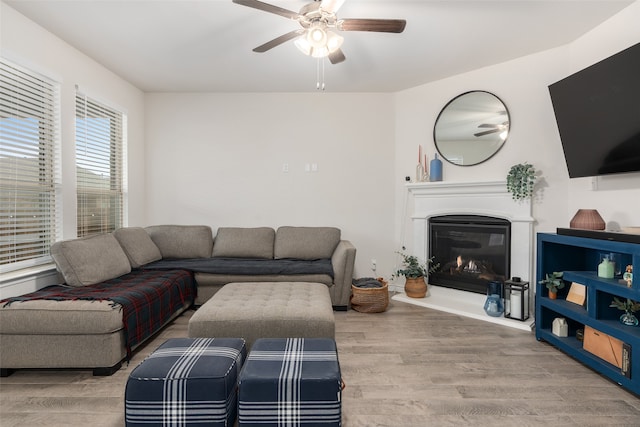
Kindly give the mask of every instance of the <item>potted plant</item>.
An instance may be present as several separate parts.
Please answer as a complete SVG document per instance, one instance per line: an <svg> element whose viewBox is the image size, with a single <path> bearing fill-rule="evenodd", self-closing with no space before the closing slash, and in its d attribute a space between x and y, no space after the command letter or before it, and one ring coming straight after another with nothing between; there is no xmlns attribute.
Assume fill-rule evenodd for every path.
<svg viewBox="0 0 640 427"><path fill-rule="evenodd" d="M405 285L404 287L406 295L413 298L422 298L426 295L427 289L427 285L424 278L430 273L436 271L440 264L433 264L433 257L422 264L417 257L413 255L409 255L404 252L407 249L403 246L401 251L396 252L402 257L403 267L399 269L394 273L393 277L401 276L405 276Z"/></svg>
<svg viewBox="0 0 640 427"><path fill-rule="evenodd" d="M547 272L545 279L539 281L539 284L545 284L549 291L549 295L548 295L550 299L557 299L557 293L558 289L564 288L565 284L562 278L564 272L554 272L550 274Z"/></svg>
<svg viewBox="0 0 640 427"><path fill-rule="evenodd" d="M524 164L516 164L511 167L507 175L507 189L512 195L513 200L519 201L532 197L534 186L536 182L535 168L530 164L525 162Z"/></svg>
<svg viewBox="0 0 640 427"><path fill-rule="evenodd" d="M620 322L626 325L637 326L639 322L635 315L633 313L640 310L640 302L636 302L628 298L624 302L617 297L614 298L609 307L614 307L625 312L620 316Z"/></svg>

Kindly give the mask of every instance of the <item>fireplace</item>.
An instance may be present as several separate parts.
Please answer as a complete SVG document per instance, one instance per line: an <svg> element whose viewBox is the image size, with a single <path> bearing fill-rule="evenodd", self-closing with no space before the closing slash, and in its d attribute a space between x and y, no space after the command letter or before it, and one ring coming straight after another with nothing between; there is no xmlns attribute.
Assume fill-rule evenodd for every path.
<svg viewBox="0 0 640 427"><path fill-rule="evenodd" d="M511 222L505 219L478 215L442 215L429 218L428 232L429 236L429 255L438 266L437 271L429 275L429 283L459 290L485 294L488 282L493 281L505 282L510 276L510 262Z"/></svg>
<svg viewBox="0 0 640 427"><path fill-rule="evenodd" d="M498 223L510 223L504 235L506 244L508 232L509 250L505 246L506 253L504 271L499 271L498 262L493 262L493 267L497 274L503 275L507 278L517 276L530 283L533 278L533 252L535 245L531 200L527 199L522 201L514 201L506 188L506 181L496 181L484 182L480 181L466 182L442 181L406 184L408 193L406 209L410 212L412 244L409 252L424 260L429 256L431 244L430 223L432 219L438 220L445 216L459 216L486 217ZM428 292L426 298L408 298L403 291L403 282L393 283L389 288L397 292L392 299L412 304L530 331L534 321L532 316L526 322L500 317L488 316L483 309L486 286L482 284L482 292L455 289L442 285L435 285L430 275ZM487 245L493 248L497 238L491 241L490 233Z"/></svg>

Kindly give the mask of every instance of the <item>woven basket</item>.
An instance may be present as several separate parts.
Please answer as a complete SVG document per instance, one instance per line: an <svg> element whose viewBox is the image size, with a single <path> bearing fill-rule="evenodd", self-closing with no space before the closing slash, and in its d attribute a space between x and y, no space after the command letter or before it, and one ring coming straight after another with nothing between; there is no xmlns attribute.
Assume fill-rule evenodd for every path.
<svg viewBox="0 0 640 427"><path fill-rule="evenodd" d="M369 313L377 313L385 311L389 303L388 283L385 280L377 279L384 285L379 288L362 288L352 285L351 307L358 312Z"/></svg>

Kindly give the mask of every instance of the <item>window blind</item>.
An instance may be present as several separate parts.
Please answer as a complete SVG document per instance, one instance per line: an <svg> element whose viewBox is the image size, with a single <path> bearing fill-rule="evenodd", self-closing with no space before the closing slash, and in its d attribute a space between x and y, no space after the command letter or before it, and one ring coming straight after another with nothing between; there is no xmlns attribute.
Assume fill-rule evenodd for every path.
<svg viewBox="0 0 640 427"><path fill-rule="evenodd" d="M12 271L51 261L49 254L50 246L60 234L60 210L57 206L59 199L56 193L60 190L59 133L59 84L0 57L0 272Z"/></svg>
<svg viewBox="0 0 640 427"><path fill-rule="evenodd" d="M77 183L77 237L110 232L122 226L124 201L123 158L123 141L125 118L123 113L77 92L76 97L76 161Z"/></svg>

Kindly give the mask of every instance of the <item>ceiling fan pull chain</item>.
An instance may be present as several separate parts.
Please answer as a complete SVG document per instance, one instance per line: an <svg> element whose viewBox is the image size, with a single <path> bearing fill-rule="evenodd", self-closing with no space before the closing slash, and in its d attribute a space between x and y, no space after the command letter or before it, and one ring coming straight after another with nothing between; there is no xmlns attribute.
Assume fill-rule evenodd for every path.
<svg viewBox="0 0 640 427"><path fill-rule="evenodd" d="M323 58L317 58L316 71L316 78L317 82L316 85L316 89L324 91L325 89L325 70ZM320 70L320 65L322 62L322 70Z"/></svg>
<svg viewBox="0 0 640 427"><path fill-rule="evenodd" d="M320 90L320 73L319 68L320 64L320 60L318 57L316 64L316 81L317 81L316 85L316 89L319 90Z"/></svg>

